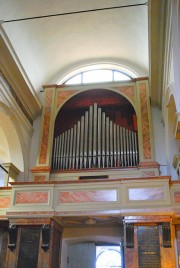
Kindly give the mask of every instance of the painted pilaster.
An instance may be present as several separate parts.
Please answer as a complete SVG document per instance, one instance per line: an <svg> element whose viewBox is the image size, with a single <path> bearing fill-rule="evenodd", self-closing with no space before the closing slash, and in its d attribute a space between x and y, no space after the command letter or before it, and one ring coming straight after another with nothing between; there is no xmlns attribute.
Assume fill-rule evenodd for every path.
<svg viewBox="0 0 180 268"><path fill-rule="evenodd" d="M154 170L155 171L150 171L148 172L155 173L150 175L157 175L158 173L158 168L159 166L157 162L155 162L154 153L154 148L153 137L152 126L151 115L150 106L149 89L148 80L138 80L140 81L136 81L136 89L138 109L138 134L139 138L140 158L140 165L139 163L140 168L153 168Z"/></svg>
<svg viewBox="0 0 180 268"><path fill-rule="evenodd" d="M56 88L53 87L49 88L45 88L45 95L43 111L42 116L42 121L40 134L39 147L37 160L36 165L32 170L34 180L37 181L45 181L49 180L49 176L51 168L51 153L53 144L53 140L54 120L54 113L53 115L54 109L55 93L55 89Z"/></svg>

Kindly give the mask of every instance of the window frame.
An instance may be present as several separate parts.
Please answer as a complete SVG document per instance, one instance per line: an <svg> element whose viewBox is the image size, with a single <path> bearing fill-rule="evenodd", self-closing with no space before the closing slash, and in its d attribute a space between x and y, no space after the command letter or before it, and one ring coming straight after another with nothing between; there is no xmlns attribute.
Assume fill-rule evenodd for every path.
<svg viewBox="0 0 180 268"><path fill-rule="evenodd" d="M116 82L130 81L134 79L134 78L138 78L139 76L135 71L130 69L130 68L116 64L103 63L101 64L94 64L81 67L73 70L65 74L57 81L57 85L64 85L68 86L79 85L83 85L99 83L105 83L105 81L98 82L94 82L84 83L83 80L83 74L89 71L104 70L108 70L112 72L112 80L107 82L113 83L111 82ZM114 77L114 73L116 72L120 72L119 73L124 75L127 76L128 79L117 80L115 81ZM70 83L68 84L67 82L77 76L80 75L81 77L81 82L79 83Z"/></svg>

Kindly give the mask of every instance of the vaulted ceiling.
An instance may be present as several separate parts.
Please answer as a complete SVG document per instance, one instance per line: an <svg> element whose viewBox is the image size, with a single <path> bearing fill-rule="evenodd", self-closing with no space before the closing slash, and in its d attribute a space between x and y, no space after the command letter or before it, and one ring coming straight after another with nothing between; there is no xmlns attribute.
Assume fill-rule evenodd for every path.
<svg viewBox="0 0 180 268"><path fill-rule="evenodd" d="M157 39L159 26L158 28L157 18L151 19L150 4L156 11L159 0L153 0L146 4L144 0L105 0L101 1L93 0L65 0L6 0L0 0L0 18L2 26L22 66L36 91L39 92L44 84L57 83L58 80L70 71L80 67L95 63L112 63L127 67L135 71L140 77L147 76L152 73L152 64L151 57L149 65L149 48L153 48L150 42L149 42L153 27L148 28L148 13L150 16L150 21L157 24ZM69 13L65 15L49 16L56 14L63 14ZM154 38L153 45L157 44ZM26 20L20 20L18 19L29 18ZM80 13L79 11L89 11ZM153 61L157 60L156 56ZM153 93L155 98L158 97Z"/></svg>

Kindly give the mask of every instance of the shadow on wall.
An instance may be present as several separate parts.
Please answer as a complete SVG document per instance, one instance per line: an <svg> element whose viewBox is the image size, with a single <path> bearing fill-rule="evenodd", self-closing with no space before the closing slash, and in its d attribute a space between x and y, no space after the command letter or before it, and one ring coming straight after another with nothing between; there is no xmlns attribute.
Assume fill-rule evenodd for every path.
<svg viewBox="0 0 180 268"><path fill-rule="evenodd" d="M13 116L13 120L11 117L11 113L7 107L3 104L0 103L0 163L1 165L12 164L18 170L22 172L24 171L24 166L23 155L20 136L17 129L18 129L18 125L16 122L15 118Z"/></svg>

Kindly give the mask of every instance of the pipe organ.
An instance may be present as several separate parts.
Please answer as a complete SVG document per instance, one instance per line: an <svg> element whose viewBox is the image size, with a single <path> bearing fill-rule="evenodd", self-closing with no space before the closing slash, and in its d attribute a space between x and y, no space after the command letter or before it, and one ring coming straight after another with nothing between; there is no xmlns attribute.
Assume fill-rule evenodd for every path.
<svg viewBox="0 0 180 268"><path fill-rule="evenodd" d="M52 165L52 170L86 169L101 168L115 168L137 166L139 162L139 156L137 132L121 126L113 122L96 104L91 106L74 126L60 134L60 135L54 138Z"/></svg>

